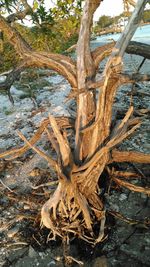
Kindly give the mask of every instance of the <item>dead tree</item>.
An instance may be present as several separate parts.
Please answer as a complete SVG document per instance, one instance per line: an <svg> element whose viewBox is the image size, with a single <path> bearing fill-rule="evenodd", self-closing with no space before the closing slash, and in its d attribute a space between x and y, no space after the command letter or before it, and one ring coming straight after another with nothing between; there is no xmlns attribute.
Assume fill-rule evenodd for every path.
<svg viewBox="0 0 150 267"><path fill-rule="evenodd" d="M85 2L77 46L77 62L75 62L69 57L50 53L33 51L31 48L14 28L10 25L8 20L0 16L0 26L10 42L19 54L22 60L16 71L20 72L22 68L33 67L44 67L53 69L66 78L72 87L77 104L77 114L74 129L75 134L74 139L74 149L71 149L65 130L69 123L68 119L55 118L50 115L48 119L43 122L35 135L28 141L19 131L18 135L27 143L21 148L11 150L0 155L0 157L7 157L11 159L19 156L30 148L31 148L47 160L50 166L56 170L59 182L56 190L50 198L43 206L41 212L41 224L50 229L54 240L57 235L61 237L68 236L72 234L94 244L101 241L104 237L105 211L103 203L98 194L99 191L98 182L106 166L111 162L121 162L130 161L146 163L150 163L150 156L143 153L119 151L114 148L136 130L140 125L139 119L133 118L133 106L130 106L122 121L112 128L112 109L114 98L119 87L124 83L134 83L137 79L136 75L125 75L121 74L122 66L122 58L128 45L130 40L139 24L146 2L145 0L139 0L127 26L117 43L108 44L96 49L92 53L90 47L90 37L93 15L100 4L102 0L86 0ZM57 154L57 161L51 158L41 151L35 144L45 130L51 143ZM150 189L133 186L131 183L115 178L114 181L119 184L132 190L145 193L150 195ZM100 62L108 56L108 60L100 79L96 81L96 75ZM94 228L95 224L99 226L99 235L95 236ZM144 76L140 75L140 80L148 80L150 76ZM13 19L18 16L12 15Z"/></svg>

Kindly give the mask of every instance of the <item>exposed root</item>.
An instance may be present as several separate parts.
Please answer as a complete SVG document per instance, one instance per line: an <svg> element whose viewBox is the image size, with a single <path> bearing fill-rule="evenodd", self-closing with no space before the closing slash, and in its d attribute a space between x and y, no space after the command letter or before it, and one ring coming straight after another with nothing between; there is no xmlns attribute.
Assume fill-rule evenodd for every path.
<svg viewBox="0 0 150 267"><path fill-rule="evenodd" d="M99 242L103 239L104 235L105 213L99 210L99 214L101 214L101 219L99 235L97 239L95 238L92 226L94 223L95 217L94 213L90 207L84 195L80 193L78 189L68 181L62 183L60 182L54 194L50 198L43 206L41 212L41 224L51 230L50 235L52 235L51 239L55 239L57 235L63 238L68 234L68 236L77 236L93 244L95 244ZM100 221L100 216L98 217L99 221ZM98 215L98 210L97 213Z"/></svg>
<svg viewBox="0 0 150 267"><path fill-rule="evenodd" d="M95 244L99 243L100 241L101 243L104 237L104 231L106 216L105 218L105 213L104 211L104 215L102 219L101 218L100 229L99 234L97 239L95 240Z"/></svg>
<svg viewBox="0 0 150 267"><path fill-rule="evenodd" d="M134 151L121 151L114 149L113 148L112 155L112 160L111 158L110 163L113 162L129 162L146 163L150 163L150 155L148 154L146 154Z"/></svg>
<svg viewBox="0 0 150 267"><path fill-rule="evenodd" d="M120 125L116 127L114 133L104 146L95 152L92 157L86 160L79 166L75 165L73 159L67 138L64 136L59 128L59 123L52 116L42 124L40 128L29 142L19 131L19 136L27 143L20 149L11 151L0 155L0 156L11 156L14 151L15 157L19 156L28 149L31 148L41 156L47 160L52 167L54 167L58 174L59 182L55 192L43 206L41 212L41 225L51 230L48 239L49 240L55 240L58 235L61 239L78 237L93 245L103 241L106 237L104 232L105 226L105 213L103 205L97 193L97 188L99 177L107 165L110 161L110 157L115 155L118 159L118 152L121 159L121 152L114 150L113 151L112 155L110 155L110 151L123 140L133 133L135 129L139 126L139 121L133 124L135 126L129 127L133 119L129 120L134 108L130 108L126 114ZM150 195L150 189L134 185L117 178L138 177L133 173L116 172L108 169L109 174L114 182L133 191L145 193ZM35 144L40 138L44 130L46 131L48 138L51 142L57 154L57 161L52 159L46 154L35 146ZM134 153L132 156L136 154L139 162L149 162L149 155L148 155L138 154ZM95 226L99 228L98 236L95 235ZM125 155L121 161L126 161L126 154ZM44 186L43 184L32 189L35 189ZM69 165L69 172L65 172L68 170ZM129 152L122 152L125 153L131 153Z"/></svg>
<svg viewBox="0 0 150 267"><path fill-rule="evenodd" d="M134 173L130 172L124 172L116 171L113 167L112 170L107 167L108 172L111 178L111 180L113 180L117 185L127 188L132 191L137 192L143 193L148 195L149 197L150 193L150 188L146 187L144 187L138 186L124 180L123 180L119 178L123 178L127 179L132 178L136 179L140 177L140 176Z"/></svg>
<svg viewBox="0 0 150 267"><path fill-rule="evenodd" d="M140 186L137 186L128 182L122 180L115 177L111 177L113 178L111 179L119 185L127 188L132 191L137 192L143 193L149 195L150 195L150 188L146 188L146 187L144 188Z"/></svg>
<svg viewBox="0 0 150 267"><path fill-rule="evenodd" d="M56 220L56 209L59 202L62 196L61 184L59 184L55 192L51 198L44 204L41 210L41 226L43 226L43 225L52 231L54 238L54 240L56 235L61 236L55 225L54 225L52 220L50 219L50 215L51 209L53 212L53 219Z"/></svg>
<svg viewBox="0 0 150 267"><path fill-rule="evenodd" d="M0 182L3 186L5 188L11 192L14 193L16 193L6 185L4 183L0 178Z"/></svg>
<svg viewBox="0 0 150 267"><path fill-rule="evenodd" d="M44 226L51 230L47 240L55 240L57 236L63 239L67 237L68 240L73 237L79 237L90 244L95 245L100 242L101 242L106 238L104 230L105 230L105 213L102 202L97 194L97 186L99 177L103 170L110 160L110 155L109 150L111 149L120 142L132 133L139 125L136 124L135 126L128 130L128 120L133 109L130 109L122 122L117 129L116 134L106 144L106 145L99 150L88 160L79 167L74 164L69 176L66 176L64 170L65 170L64 166L69 164L70 157L67 157L70 153L66 139L61 140L63 137L55 122L51 116L50 119L51 132L46 130L48 125L44 126L50 140L52 139L52 135L54 131L55 144L58 149L58 155L60 152L60 156L58 162L54 160L33 145L40 136L40 134L36 135L33 143L33 138L29 141L19 132L19 136L27 143L19 153L21 153L25 149L31 148L41 156L47 160L51 166L57 166L59 181L57 188L53 195L50 198L43 206L41 212L41 226ZM114 182L133 191L140 192L150 195L150 188L143 188L117 178L124 177L122 178L131 177L138 177L133 173L129 173L117 172L108 168L109 174ZM99 228L98 236L95 235L95 226ZM43 126L40 132L42 135ZM149 160L148 155L145 160ZM140 159L143 157L140 153ZM43 186L42 185L36 188Z"/></svg>
<svg viewBox="0 0 150 267"><path fill-rule="evenodd" d="M139 225L144 227L142 228L149 229L150 225L150 221L148 220L144 220L142 221L130 219L124 216L120 213L115 211L110 210L108 211L107 212L112 215L118 219L119 219L131 225Z"/></svg>
<svg viewBox="0 0 150 267"><path fill-rule="evenodd" d="M83 262L78 260L71 256L65 256L65 259L68 264L72 264L74 262L78 264L79 266L83 266L85 264Z"/></svg>

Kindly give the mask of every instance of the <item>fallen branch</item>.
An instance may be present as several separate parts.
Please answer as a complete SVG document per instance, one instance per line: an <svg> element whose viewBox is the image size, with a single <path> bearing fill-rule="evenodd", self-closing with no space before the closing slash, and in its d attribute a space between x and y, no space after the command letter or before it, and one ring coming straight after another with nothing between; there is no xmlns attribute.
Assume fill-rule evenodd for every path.
<svg viewBox="0 0 150 267"><path fill-rule="evenodd" d="M150 59L150 46L149 44L145 44L140 42L132 41L130 41L130 42L126 49L126 53L131 54L139 55L147 59Z"/></svg>
<svg viewBox="0 0 150 267"><path fill-rule="evenodd" d="M130 41L125 50L125 52L129 54L133 54L141 56L145 58L146 59L150 59L150 45L139 42L134 41ZM103 59L111 54L112 50L115 45L116 42L114 42L105 45L101 47L99 47L92 51L92 53L96 68L100 65L99 64Z"/></svg>

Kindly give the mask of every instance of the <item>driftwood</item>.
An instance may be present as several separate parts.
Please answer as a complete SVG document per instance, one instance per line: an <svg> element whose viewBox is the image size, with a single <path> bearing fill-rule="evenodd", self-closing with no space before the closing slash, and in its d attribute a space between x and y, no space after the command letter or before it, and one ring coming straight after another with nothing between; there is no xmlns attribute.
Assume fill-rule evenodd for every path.
<svg viewBox="0 0 150 267"><path fill-rule="evenodd" d="M8 20L0 16L0 25L10 42L15 48L22 59L28 66L45 67L53 69L65 77L68 81L73 89L77 103L77 115L74 127L74 148L72 149L67 136L67 129L70 120L65 119L65 126L60 119L57 119L50 115L48 119L43 122L35 135L29 141L19 132L19 136L26 143L23 147L2 153L0 157L5 157L11 159L19 156L30 148L47 160L50 166L57 172L58 178L58 185L56 190L50 198L43 206L41 212L41 224L51 230L51 239L55 239L57 235L65 239L71 235L77 236L90 243L95 244L103 240L106 215L103 202L99 195L99 191L98 182L102 173L110 162L121 162L130 160L134 162L150 162L150 156L134 152L123 152L115 150L115 147L134 132L140 125L140 119L133 117L134 107L130 106L125 114L123 119L112 127L112 107L115 95L121 84L126 83L133 83L139 79L137 73L132 75L122 74L122 58L135 31L139 24L146 2L145 0L139 0L124 32L116 43L106 45L91 52L90 47L90 38L92 21L94 12L100 4L102 0L86 0L85 2L77 46L77 62L75 62L68 56L33 51L31 48L14 28L10 25ZM35 145L44 131L55 150L57 155L57 160L50 157ZM114 181L120 185L132 190L149 194L149 188L143 189L125 181L121 180L114 176ZM108 55L108 60L100 79L96 82L96 75L100 62ZM149 80L149 75L140 75L141 80ZM95 225L99 227L99 233L95 236Z"/></svg>
<svg viewBox="0 0 150 267"><path fill-rule="evenodd" d="M150 45L139 42L133 41L131 41L127 47L126 52L130 54L140 55L141 56L147 59L150 59Z"/></svg>
<svg viewBox="0 0 150 267"><path fill-rule="evenodd" d="M129 54L132 54L139 55L147 59L150 59L150 45L135 41L130 41L127 47L125 52ZM72 46L65 51L69 53L73 51L77 48L77 47L76 43L75 45ZM100 49L98 46L97 51L101 49L101 47ZM110 46L111 48L111 45ZM104 49L104 46L103 47ZM108 54L108 51L107 52Z"/></svg>

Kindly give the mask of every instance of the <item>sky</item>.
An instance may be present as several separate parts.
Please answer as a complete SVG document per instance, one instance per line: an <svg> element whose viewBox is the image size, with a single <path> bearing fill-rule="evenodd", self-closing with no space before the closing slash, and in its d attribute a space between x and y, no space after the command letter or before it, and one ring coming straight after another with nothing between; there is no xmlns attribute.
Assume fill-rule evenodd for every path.
<svg viewBox="0 0 150 267"><path fill-rule="evenodd" d="M99 17L103 15L113 16L120 15L123 11L123 0L103 0L103 1L100 5L100 6L95 13L94 19L97 20L98 20ZM150 8L150 4L147 3L146 8ZM130 10L132 11L135 9L132 7L130 7ZM137 0L134 1L137 2Z"/></svg>
<svg viewBox="0 0 150 267"><path fill-rule="evenodd" d="M123 1L121 0L104 0L100 5L100 6L96 11L94 16L94 20L98 20L99 17L103 15L113 16L111 17L121 14L123 11Z"/></svg>

